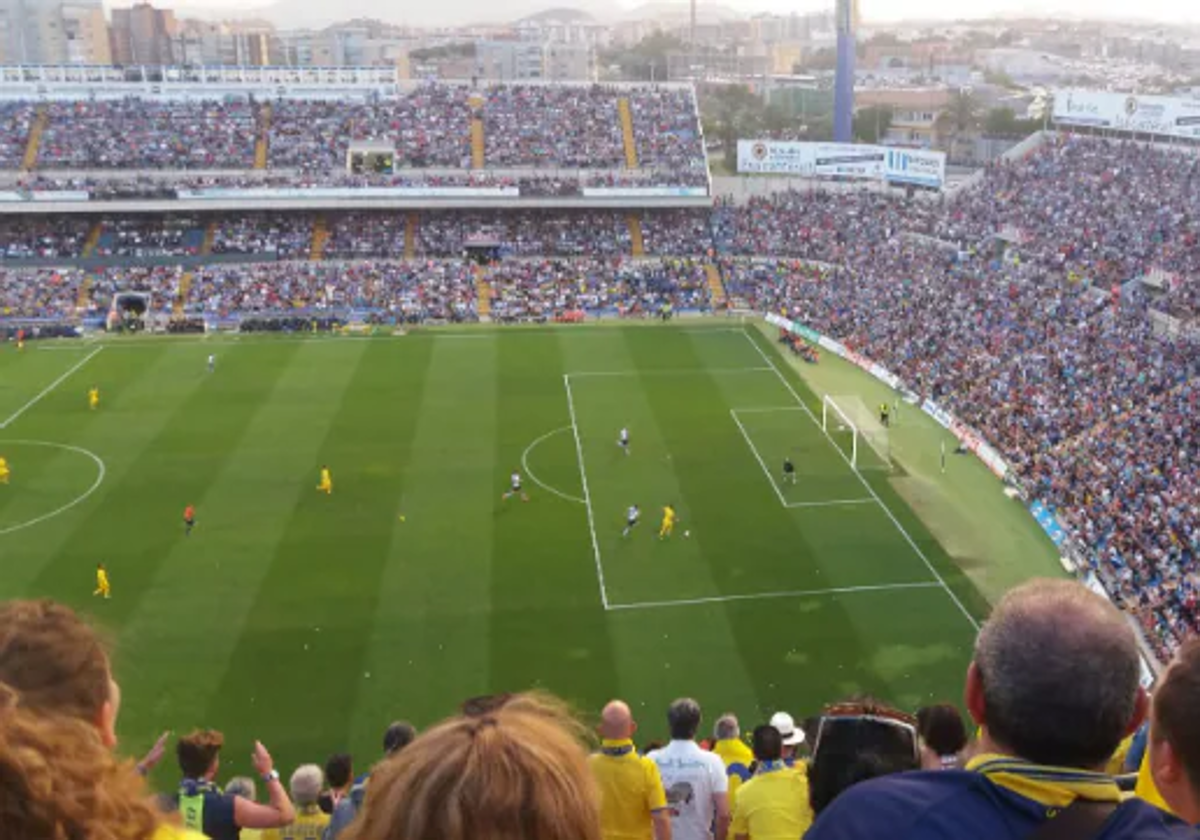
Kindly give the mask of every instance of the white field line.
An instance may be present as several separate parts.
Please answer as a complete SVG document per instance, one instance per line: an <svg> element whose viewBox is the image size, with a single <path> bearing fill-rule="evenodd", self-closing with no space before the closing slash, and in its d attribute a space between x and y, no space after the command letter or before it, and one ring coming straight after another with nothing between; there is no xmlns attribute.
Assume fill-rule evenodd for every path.
<svg viewBox="0 0 1200 840"><path fill-rule="evenodd" d="M583 499L587 512L588 524L593 550L598 582L602 604L605 610L609 609L609 605L595 523L594 512L591 502L583 451L572 394L569 374L564 374L563 379L566 392L572 431L574 436L583 494Z"/></svg>
<svg viewBox="0 0 1200 840"><path fill-rule="evenodd" d="M894 591L939 588L939 583L931 581L921 582L840 587L822 589L781 591L717 596L687 599L610 604L607 609L612 611L663 608L725 603L729 602L828 596L868 592Z"/></svg>
<svg viewBox="0 0 1200 840"><path fill-rule="evenodd" d="M5 429L26 412L35 405L104 349L103 347L98 347L74 365L9 417L0 424L0 430Z"/></svg>
<svg viewBox="0 0 1200 840"><path fill-rule="evenodd" d="M814 501L789 502L785 505L790 508L815 508L837 506L844 506L868 504L874 504L877 500L870 498L859 498L855 499L826 500Z"/></svg>
<svg viewBox="0 0 1200 840"><path fill-rule="evenodd" d="M978 631L980 625L957 596L951 589L923 551L896 517L833 439L801 397L795 391L788 380L747 331L743 333L747 340L774 372L784 387L827 439L852 472L859 480L867 492L882 509L902 536L974 629Z"/></svg>
<svg viewBox="0 0 1200 840"><path fill-rule="evenodd" d="M555 435L572 430L572 426L565 426L546 433L535 440L524 450L521 459L523 471L537 485L557 496L565 500L580 504L586 504L584 499L565 493L539 479L528 464L528 454L542 442Z"/></svg>
<svg viewBox="0 0 1200 840"><path fill-rule="evenodd" d="M731 410L730 414L734 422L749 446L754 456L771 485L782 506L787 507L788 503L779 487L744 426L743 425L737 415L737 410Z"/></svg>
<svg viewBox="0 0 1200 840"><path fill-rule="evenodd" d="M772 406L761 407L737 408L736 412L740 414L753 413L765 413L788 412L802 411L803 410L800 406L792 405L787 406L771 407Z"/></svg>
<svg viewBox="0 0 1200 840"><path fill-rule="evenodd" d="M16 532L34 526L68 511L79 505L91 496L102 484L106 476L106 466L103 460L94 453L83 448L65 444L33 440L5 440L5 444L16 445L41 446L51 448L56 448L81 454L93 460L97 467L97 477L91 486L79 496L70 502L50 512L24 522L0 530L0 536Z"/></svg>
<svg viewBox="0 0 1200 840"><path fill-rule="evenodd" d="M729 368L720 369L721 368L701 368L661 369L634 369L603 371L577 371L567 374L572 377L605 377L655 375L671 376L678 375L696 375L711 374L715 375L732 374L740 374L760 372L771 372L773 368L763 367Z"/></svg>

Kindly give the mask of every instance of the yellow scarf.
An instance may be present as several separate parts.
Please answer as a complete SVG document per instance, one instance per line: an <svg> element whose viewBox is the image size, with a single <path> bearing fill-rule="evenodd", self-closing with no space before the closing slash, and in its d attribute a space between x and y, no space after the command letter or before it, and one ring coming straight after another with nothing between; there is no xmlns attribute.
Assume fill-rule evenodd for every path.
<svg viewBox="0 0 1200 840"><path fill-rule="evenodd" d="M1122 795L1114 780L1107 775L1076 769L1039 765L1012 757L994 754L981 754L970 760L965 769L983 774L992 782L1025 798L1049 807L1065 807L1078 798L1101 802L1121 802Z"/></svg>

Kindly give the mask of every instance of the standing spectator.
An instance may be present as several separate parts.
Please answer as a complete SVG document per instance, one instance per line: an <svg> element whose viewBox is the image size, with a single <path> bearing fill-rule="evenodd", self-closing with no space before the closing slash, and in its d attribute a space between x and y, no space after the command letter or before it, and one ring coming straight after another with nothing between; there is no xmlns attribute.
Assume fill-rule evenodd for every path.
<svg viewBox="0 0 1200 840"><path fill-rule="evenodd" d="M235 776L229 780L224 789L226 797L241 797L253 802L257 802L257 787L255 782L252 778L244 776ZM263 835L262 829L242 828L239 832L239 840L260 840ZM174 810L172 805L168 810Z"/></svg>
<svg viewBox="0 0 1200 840"><path fill-rule="evenodd" d="M19 703L19 694L6 686L0 688L0 834L13 840L57 840L63 838L130 840L202 840L201 836L168 824L155 808L143 782L131 762L116 759L94 724L76 717L43 712Z"/></svg>
<svg viewBox="0 0 1200 840"><path fill-rule="evenodd" d="M589 763L600 790L600 821L604 840L672 840L672 832L663 785L657 766L647 757L638 756L632 740L637 728L628 705L615 699L607 704L602 711L599 730L602 740L600 751L590 756Z"/></svg>
<svg viewBox="0 0 1200 840"><path fill-rule="evenodd" d="M799 757L799 748L805 743L805 734L803 730L797 727L791 714L780 711L772 715L769 723L780 731L783 747L783 759L790 766L794 765Z"/></svg>
<svg viewBox="0 0 1200 840"><path fill-rule="evenodd" d="M727 713L718 718L714 726L714 744L711 751L720 757L725 765L728 782L728 796L732 812L732 804L735 800L737 791L741 784L751 777L751 767L755 758L754 754L741 738L739 721L733 713Z"/></svg>
<svg viewBox="0 0 1200 840"><path fill-rule="evenodd" d="M1158 791L1174 813L1191 824L1200 824L1200 638L1193 638L1183 644L1155 689L1151 714L1150 740L1147 749L1151 771Z"/></svg>
<svg viewBox="0 0 1200 840"><path fill-rule="evenodd" d="M264 840L320 840L329 821L329 815L322 812L318 802L324 782L323 774L321 768L314 764L305 764L295 770L289 782L290 793L296 810L296 818L286 826L264 832Z"/></svg>
<svg viewBox="0 0 1200 840"><path fill-rule="evenodd" d="M730 817L728 797L728 782L723 761L716 755L701 749L694 740L701 722L701 708L692 698L680 698L670 705L667 716L671 740L667 747L648 754L657 765L664 784L671 815L672 832L675 840L710 840L715 826L715 840L726 840Z"/></svg>
<svg viewBox="0 0 1200 840"><path fill-rule="evenodd" d="M369 776L365 775L353 782L348 794L340 799L333 808L330 822L325 834L325 840L335 840L346 827L354 820L361 809L365 796ZM389 725L385 731L382 744L385 759L398 753L413 742L417 733L415 727L407 721L395 721Z"/></svg>
<svg viewBox="0 0 1200 840"><path fill-rule="evenodd" d="M915 717L866 698L849 700L826 707L818 722L811 760L807 766L811 804L814 814L820 815L825 808L847 789L864 781L891 774L920 769L919 739Z"/></svg>
<svg viewBox="0 0 1200 840"><path fill-rule="evenodd" d="M383 746L385 757L393 755L410 744L416 737L416 729L412 724L406 721L396 721L389 725L384 735Z"/></svg>
<svg viewBox="0 0 1200 840"><path fill-rule="evenodd" d="M224 743L223 734L212 730L197 731L178 739L177 756L183 776L178 793L178 804L185 827L203 832L212 840L238 840L241 828L262 829L282 827L296 818L295 810L279 779L269 752L259 741L255 743L253 762L256 770L266 784L270 804L263 805L242 797L224 795L213 782L220 765L219 753Z"/></svg>
<svg viewBox="0 0 1200 840"><path fill-rule="evenodd" d="M120 704L120 689L112 675L109 656L96 631L69 607L49 600L13 600L0 606L0 681L20 693L22 706L44 712L77 717L96 727L104 744L111 749L117 745L116 725ZM138 772L145 776L161 760L169 732L164 732L148 754L137 765Z"/></svg>
<svg viewBox="0 0 1200 840"><path fill-rule="evenodd" d="M922 770L957 769L962 765L962 756L968 741L966 728L961 715L957 708L950 704L939 704L920 708L917 713L917 725L921 743L921 760Z"/></svg>
<svg viewBox="0 0 1200 840"><path fill-rule="evenodd" d="M327 789L320 797L319 802L322 811L327 814L332 814L339 803L351 793L354 783L352 756L347 753L337 753L328 758L325 765L325 777Z"/></svg>
<svg viewBox="0 0 1200 840"><path fill-rule="evenodd" d="M880 838L927 840L970 837L974 840L1023 840L1049 818L1068 820L1062 836L1110 840L1200 837L1194 829L1138 799L1123 800L1114 779L1099 772L1124 736L1135 729L1145 714L1146 698L1139 685L1139 651L1131 628L1114 605L1076 582L1036 579L1006 594L978 636L966 686L967 707L981 730L979 752L963 771L905 773L860 783L842 793L817 819L805 840ZM813 786L822 748L819 740L815 750Z"/></svg>
<svg viewBox="0 0 1200 840"><path fill-rule="evenodd" d="M803 836L812 822L807 780L805 774L799 770L788 767L783 760L783 739L777 727L768 724L756 727L753 734L754 754L757 763L754 777L742 786L734 802L731 832L737 840L794 840Z"/></svg>
<svg viewBox="0 0 1200 840"><path fill-rule="evenodd" d="M506 703L472 716L462 715L442 722L376 768L361 816L346 832L352 840L601 840L599 801L582 743L583 729L557 702L531 695L517 695Z"/></svg>

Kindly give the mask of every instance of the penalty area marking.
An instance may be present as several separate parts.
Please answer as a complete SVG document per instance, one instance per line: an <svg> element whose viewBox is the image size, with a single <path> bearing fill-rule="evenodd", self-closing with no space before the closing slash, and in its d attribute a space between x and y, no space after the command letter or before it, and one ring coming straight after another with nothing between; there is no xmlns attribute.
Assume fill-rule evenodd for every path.
<svg viewBox="0 0 1200 840"><path fill-rule="evenodd" d="M572 431L572 426L568 425L551 431L534 440L524 451L521 458L522 466L525 472L534 483L562 499L582 505L587 504L584 499L561 491L539 479L529 466L528 457L531 451L544 441L556 435Z"/></svg>
<svg viewBox="0 0 1200 840"><path fill-rule="evenodd" d="M21 523L0 529L1 536L29 528L67 512L87 500L102 484L106 475L106 467L104 461L97 455L89 450L72 445L45 441L16 439L18 440L0 440L0 445L25 446L37 446L58 449L83 455L91 459L97 467L97 476L92 485L75 499L52 511Z"/></svg>
<svg viewBox="0 0 1200 840"><path fill-rule="evenodd" d="M688 599L610 604L605 608L610 611L646 609L713 604L742 601L829 596L854 593L941 588L941 584L934 581L921 582L869 585L806 590L798 590L726 595Z"/></svg>

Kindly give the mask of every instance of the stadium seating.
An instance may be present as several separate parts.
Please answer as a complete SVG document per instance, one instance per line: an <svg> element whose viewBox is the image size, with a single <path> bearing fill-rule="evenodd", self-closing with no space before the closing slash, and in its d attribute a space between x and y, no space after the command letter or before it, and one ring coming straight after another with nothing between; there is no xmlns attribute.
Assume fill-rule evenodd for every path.
<svg viewBox="0 0 1200 840"><path fill-rule="evenodd" d="M1189 468L1197 395L1195 352L1185 339L1157 334L1152 309L1193 320L1200 304L1200 249L1196 249L1200 166L1192 155L1088 138L1062 138L1019 160L989 167L978 185L946 203L894 198L870 191L786 193L739 203L720 201L710 210L649 210L635 214L649 261L632 260L631 224L625 211L455 211L419 213L410 229L407 213L328 213L330 236L323 255L338 265L253 265L235 259L302 260L310 253L311 217L301 214L229 214L212 226L211 250L227 262L194 270L185 305L191 314L358 307L388 321L477 319L475 276L461 260L465 247L482 242L511 258L486 269L491 317L500 320L555 319L569 312L652 315L664 304L705 312L712 304L705 266L715 265L731 305L761 312L782 310L894 371L914 391L953 411L999 450L1029 494L1051 508L1121 603L1142 620L1160 654L1166 657L1186 633L1200 631L1195 564L1200 547L1196 470ZM184 269L169 263L180 256L202 260L210 220L184 217L116 217L103 219L94 255L118 262L137 258L165 263L132 271L113 266L85 275L77 266L97 228L94 221L18 219L0 224L0 252L6 262L44 267L0 269L0 310L10 317L66 318L103 310L107 293L142 286L169 308ZM503 116L525 98L535 108L615 111L614 95L603 88L574 88L569 102L562 93L497 87L485 101L497 138L509 130ZM645 94L629 106L639 132L661 127L671 137L639 149L639 157L680 166L676 115L685 105L674 94ZM542 154L550 137L534 132L495 153L528 163ZM1172 279L1163 293L1133 281L1152 271ZM455 97L428 91L421 107L457 108ZM616 155L621 137L604 129L595 141ZM357 113L365 137L379 127L368 109ZM9 108L8 119L29 121L30 111ZM290 120L285 107L273 126L283 132ZM416 262L404 263L410 240Z"/></svg>

